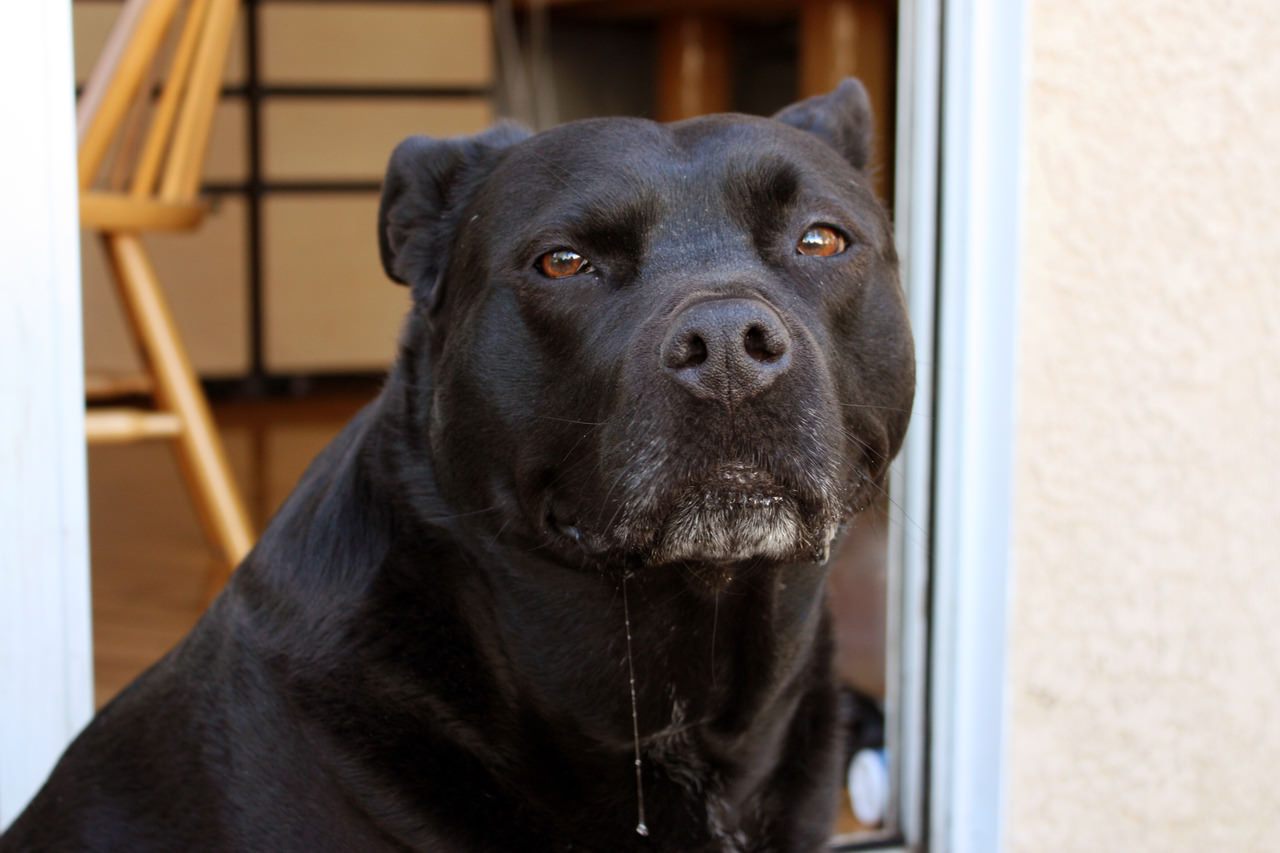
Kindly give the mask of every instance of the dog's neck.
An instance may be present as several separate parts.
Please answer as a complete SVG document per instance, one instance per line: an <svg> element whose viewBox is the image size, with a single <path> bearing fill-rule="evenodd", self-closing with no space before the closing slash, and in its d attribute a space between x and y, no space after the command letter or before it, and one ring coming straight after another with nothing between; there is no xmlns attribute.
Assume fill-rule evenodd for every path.
<svg viewBox="0 0 1280 853"><path fill-rule="evenodd" d="M595 792L607 803L624 793L642 796L633 777L633 729L638 734L645 777L640 785L649 798L649 824L659 832L671 817L672 800L718 802L725 826L766 783L765 775L775 767L803 696L795 685L828 667L823 568L813 565L743 566L714 590L696 572L726 571L710 567L664 566L624 577L621 571L567 567L511 549L469 577L475 602L471 634L485 650L490 670L508 674L512 715L521 720L510 747L515 752L538 758L531 772L578 780L568 789ZM610 820L627 821L631 804L614 808ZM628 659L627 610L630 617L630 667ZM629 681L633 669L635 718ZM532 789L540 792L535 778L528 779Z"/></svg>
<svg viewBox="0 0 1280 853"><path fill-rule="evenodd" d="M699 724L735 736L750 727L750 713L770 705L809 656L821 623L824 570L811 564L742 566L713 589L697 573L727 572L716 567L659 566L626 574L641 737L658 737L663 732ZM484 612L501 644L502 663L523 679L529 693L558 707L589 706L581 725L605 742L627 741L629 723L623 577L622 569L567 567L513 551L482 571L501 573L501 581L485 584L492 606ZM680 681L671 680L670 671L680 672Z"/></svg>

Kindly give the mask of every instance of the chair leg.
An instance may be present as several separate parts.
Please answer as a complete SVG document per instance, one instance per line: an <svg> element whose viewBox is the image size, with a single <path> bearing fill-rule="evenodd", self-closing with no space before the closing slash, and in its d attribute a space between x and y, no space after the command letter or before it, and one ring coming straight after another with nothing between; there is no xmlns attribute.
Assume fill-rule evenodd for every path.
<svg viewBox="0 0 1280 853"><path fill-rule="evenodd" d="M138 234L131 233L105 233L103 239L127 313L154 379L156 399L161 407L178 415L184 427L174 440L180 464L205 529L233 568L241 561L253 544L251 526L208 406L180 338L155 273Z"/></svg>

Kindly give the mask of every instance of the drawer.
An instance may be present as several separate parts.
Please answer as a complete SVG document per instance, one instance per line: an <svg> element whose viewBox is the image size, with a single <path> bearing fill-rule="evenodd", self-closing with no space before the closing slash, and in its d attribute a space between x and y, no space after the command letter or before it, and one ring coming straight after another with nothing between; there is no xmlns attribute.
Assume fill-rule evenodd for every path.
<svg viewBox="0 0 1280 853"><path fill-rule="evenodd" d="M260 4L261 74L266 85L294 84L488 86L494 77L490 11L487 5L476 3L438 3L426 4L363 2L335 3L304 2L272 3L266 0Z"/></svg>
<svg viewBox="0 0 1280 853"><path fill-rule="evenodd" d="M241 183L248 179L248 140L247 135L248 105L244 100L237 98L225 98L217 105L203 169L203 177L206 182Z"/></svg>
<svg viewBox="0 0 1280 853"><path fill-rule="evenodd" d="M399 327L410 305L409 290L386 277L380 264L376 239L377 193L284 195L269 197L264 201L264 358L268 372L384 371L395 355Z"/></svg>
<svg viewBox="0 0 1280 853"><path fill-rule="evenodd" d="M475 133L487 127L494 120L491 102L486 98L388 99L329 99L280 97L266 101L263 114L264 174L268 180L381 180L392 148L405 137L419 132L436 136L451 136Z"/></svg>

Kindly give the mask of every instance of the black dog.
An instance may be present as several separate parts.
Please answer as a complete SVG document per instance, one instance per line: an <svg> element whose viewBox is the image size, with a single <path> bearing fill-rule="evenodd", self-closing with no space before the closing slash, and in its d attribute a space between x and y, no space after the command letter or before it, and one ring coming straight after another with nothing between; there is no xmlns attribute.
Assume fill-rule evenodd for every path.
<svg viewBox="0 0 1280 853"><path fill-rule="evenodd" d="M870 117L863 87L852 81L768 119L718 115L665 126L639 120L591 120L532 135L508 125L461 140L408 139L391 157L378 228L387 273L412 288L414 304L387 387L316 460L219 599L179 646L109 704L77 739L0 847L11 851L624 851L816 851L825 845L837 788L836 702L824 600L825 560L841 528L874 497L908 424L914 365L888 220L865 182Z"/></svg>

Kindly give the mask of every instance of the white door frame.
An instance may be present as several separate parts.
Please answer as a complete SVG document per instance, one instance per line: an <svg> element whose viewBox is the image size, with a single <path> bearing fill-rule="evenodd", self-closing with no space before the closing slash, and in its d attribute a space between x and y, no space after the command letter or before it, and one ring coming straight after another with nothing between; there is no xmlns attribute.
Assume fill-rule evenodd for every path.
<svg viewBox="0 0 1280 853"><path fill-rule="evenodd" d="M929 850L935 853L993 853L1003 848L1005 755L1007 611L1011 578L1012 481L1021 230L1023 123L1027 61L1025 0L952 0L942 6L940 131L934 456L929 779Z"/></svg>
<svg viewBox="0 0 1280 853"><path fill-rule="evenodd" d="M5 3L0 31L0 95L11 121L0 141L0 404L0 828L8 825L37 789L70 739L89 720L93 705L87 529L82 341L70 0Z"/></svg>

